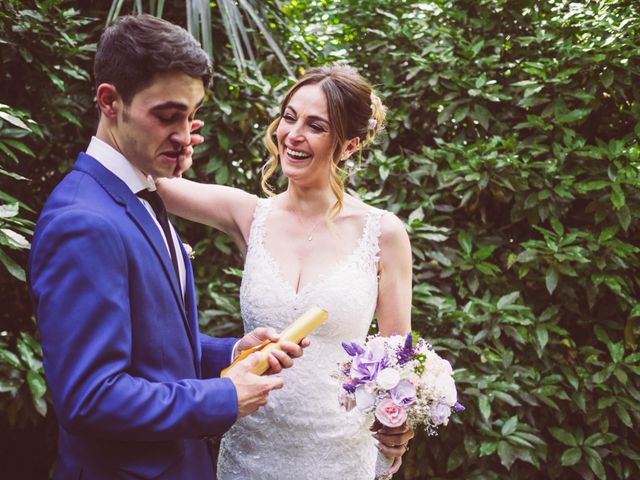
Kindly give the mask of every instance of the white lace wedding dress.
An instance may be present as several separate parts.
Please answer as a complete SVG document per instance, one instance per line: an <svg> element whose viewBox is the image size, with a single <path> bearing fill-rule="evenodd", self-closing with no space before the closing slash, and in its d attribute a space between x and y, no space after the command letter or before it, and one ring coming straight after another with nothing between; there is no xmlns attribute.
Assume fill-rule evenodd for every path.
<svg viewBox="0 0 640 480"><path fill-rule="evenodd" d="M347 258L339 259L317 281L305 285L297 294L281 273L276 263L264 247L265 226L273 199L259 199L252 224L240 295L241 309L246 332L261 326L271 326L280 332L310 306L317 305L329 312L328 321L311 335L311 345L293 367L283 372L285 388L270 393L268 405L252 415L239 419L223 438L218 463L218 479L303 480L333 479L372 480L378 451L369 430L372 420L355 409L348 413L339 405L338 398L341 386L331 376L338 364L348 358L341 345L342 340L364 342L375 310L378 284L376 267L382 210L370 209L358 247Z"/></svg>

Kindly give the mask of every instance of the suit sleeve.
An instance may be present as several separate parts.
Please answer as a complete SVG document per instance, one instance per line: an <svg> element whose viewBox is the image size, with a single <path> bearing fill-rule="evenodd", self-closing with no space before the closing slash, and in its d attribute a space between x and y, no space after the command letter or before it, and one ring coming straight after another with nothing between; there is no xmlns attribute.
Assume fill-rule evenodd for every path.
<svg viewBox="0 0 640 480"><path fill-rule="evenodd" d="M53 403L61 426L71 432L125 440L165 440L203 436L226 431L237 418L237 399L235 387L229 379L187 379L176 381L154 382L127 372L131 362L131 321L127 255L118 229L109 222L87 212L67 211L58 215L40 229L33 243L30 266L30 279L43 350L45 371Z"/></svg>
<svg viewBox="0 0 640 480"><path fill-rule="evenodd" d="M201 364L203 377L208 378L212 378L219 377L221 370L227 367L231 362L234 345L240 340L237 338L217 338L208 336L204 334L200 334L200 339L202 350L202 357Z"/></svg>

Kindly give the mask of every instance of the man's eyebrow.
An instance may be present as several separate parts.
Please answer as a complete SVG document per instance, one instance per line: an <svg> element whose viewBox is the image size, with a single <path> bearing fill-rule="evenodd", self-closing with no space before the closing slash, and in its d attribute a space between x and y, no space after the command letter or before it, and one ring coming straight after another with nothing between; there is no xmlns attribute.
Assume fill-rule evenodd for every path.
<svg viewBox="0 0 640 480"><path fill-rule="evenodd" d="M308 117L309 120L316 121L321 121L328 124L330 123L328 120L321 116L312 115ZM292 107L288 105L285 110L289 109L296 115L297 115L297 111Z"/></svg>
<svg viewBox="0 0 640 480"><path fill-rule="evenodd" d="M151 110L154 111L172 109L183 111L188 111L188 106L184 103L172 101L168 101L154 106ZM201 99L199 103L194 107L197 109L201 107L204 99Z"/></svg>

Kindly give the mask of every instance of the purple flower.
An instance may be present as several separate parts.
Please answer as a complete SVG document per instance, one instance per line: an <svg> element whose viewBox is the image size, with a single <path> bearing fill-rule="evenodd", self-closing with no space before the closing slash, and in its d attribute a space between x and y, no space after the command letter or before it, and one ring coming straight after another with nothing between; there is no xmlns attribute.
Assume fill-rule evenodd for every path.
<svg viewBox="0 0 640 480"><path fill-rule="evenodd" d="M342 345L347 354L352 357L357 355L360 354L364 353L364 349L359 345L355 342L348 343L346 342L342 342Z"/></svg>
<svg viewBox="0 0 640 480"><path fill-rule="evenodd" d="M415 350L413 347L413 337L410 332L405 339L404 346L399 348L396 355L399 364L402 365L412 360L415 354Z"/></svg>
<svg viewBox="0 0 640 480"><path fill-rule="evenodd" d="M342 388L348 392L349 393L354 393L356 388L356 385L346 383L342 385Z"/></svg>
<svg viewBox="0 0 640 480"><path fill-rule="evenodd" d="M447 425L451 411L451 407L444 402L438 401L432 408L431 412L432 420L433 424L437 426L440 425Z"/></svg>
<svg viewBox="0 0 640 480"><path fill-rule="evenodd" d="M389 391L391 398L396 405L406 408L407 407L416 401L416 388L410 381L403 379L392 389Z"/></svg>
<svg viewBox="0 0 640 480"><path fill-rule="evenodd" d="M458 402L456 402L453 407L452 407L455 412L460 412L465 410L465 407L461 404Z"/></svg>
<svg viewBox="0 0 640 480"><path fill-rule="evenodd" d="M363 351L354 357L351 368L350 377L358 384L371 381L375 381L378 372L390 365L390 359L386 353L384 343L378 342L371 342L368 349Z"/></svg>

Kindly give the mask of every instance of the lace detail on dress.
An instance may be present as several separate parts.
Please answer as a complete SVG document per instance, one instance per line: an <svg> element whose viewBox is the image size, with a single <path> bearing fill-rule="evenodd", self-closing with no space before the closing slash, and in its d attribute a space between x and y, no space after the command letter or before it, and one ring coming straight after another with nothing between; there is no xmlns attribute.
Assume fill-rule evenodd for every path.
<svg viewBox="0 0 640 480"><path fill-rule="evenodd" d="M339 385L331 376L338 363L345 360L346 354L340 345L342 341L364 341L375 310L378 284L377 269L381 216L386 212L375 209L369 210L361 237L354 251L319 277L296 292L283 276L278 265L264 247L265 225L273 203L272 198L258 200L251 228L240 295L241 311L246 332L262 325L281 331L311 305L316 305L330 312L327 322L311 335L311 345L293 367L280 374L285 380L284 389L270 393L269 404L254 414L238 420L222 439L218 467L218 479L290 479L346 478L360 480L373 480L377 452L369 428L371 420L355 410L346 413L338 404Z"/></svg>

